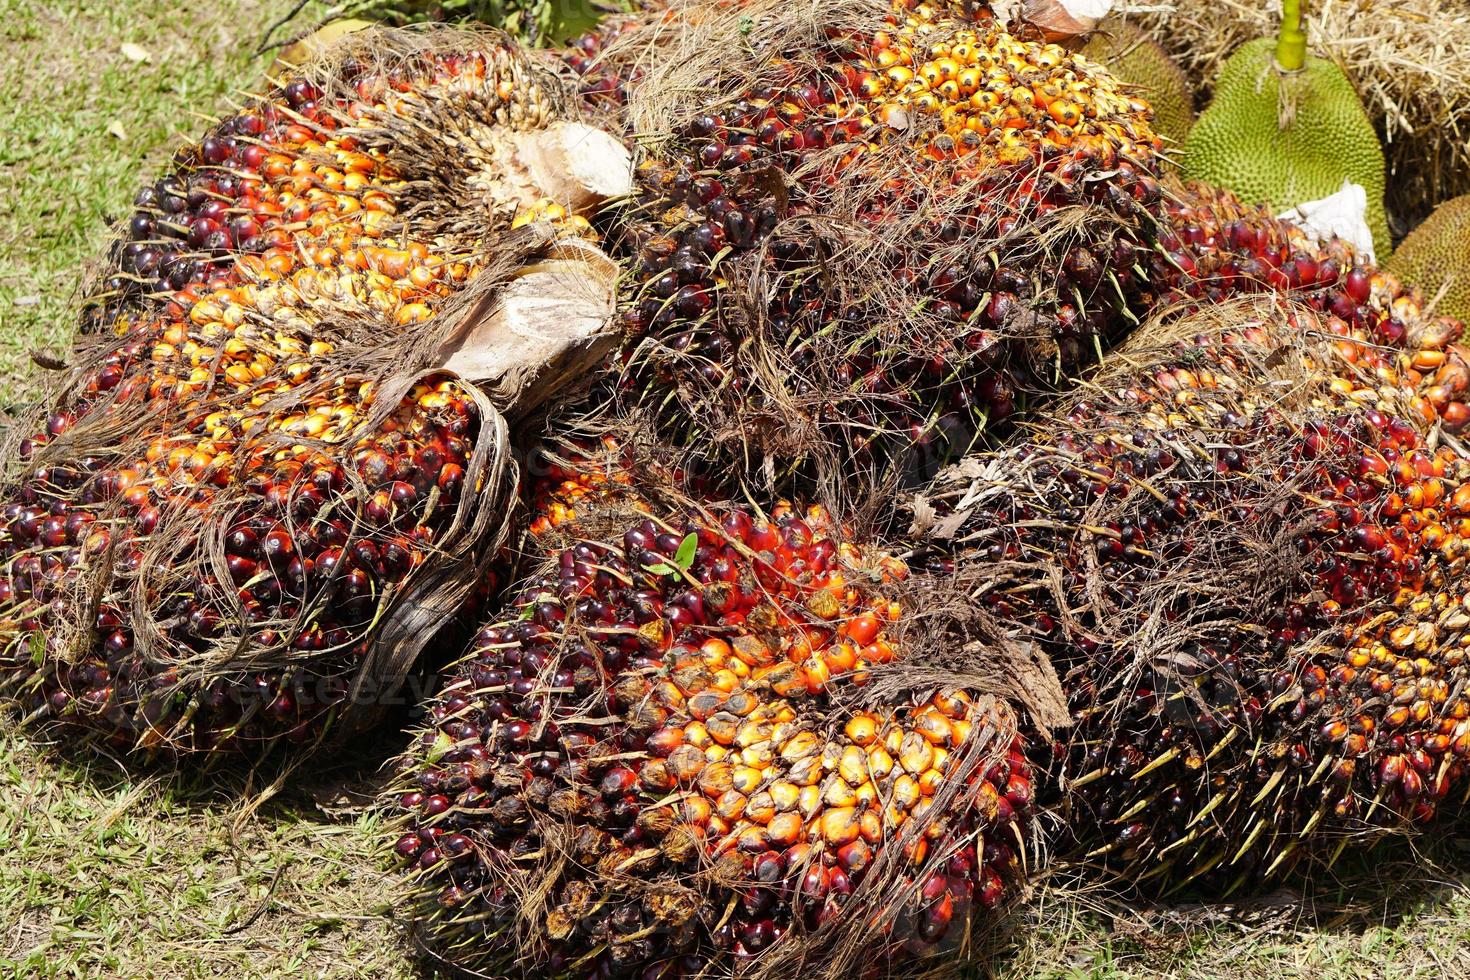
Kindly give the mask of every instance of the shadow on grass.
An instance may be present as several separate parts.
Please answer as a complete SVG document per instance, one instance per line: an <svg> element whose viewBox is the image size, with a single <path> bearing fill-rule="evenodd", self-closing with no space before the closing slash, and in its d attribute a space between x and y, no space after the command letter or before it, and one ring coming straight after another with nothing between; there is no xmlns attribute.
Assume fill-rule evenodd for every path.
<svg viewBox="0 0 1470 980"><path fill-rule="evenodd" d="M969 972L969 977L1088 978L1142 977L1265 978L1347 976L1410 976L1426 966L1441 976L1434 944L1457 949L1470 933L1465 920L1470 900L1470 836L1451 819L1420 835L1391 837L1371 847L1348 851L1331 868L1288 879L1267 890L1243 893L1223 902L1201 891L1166 901L1155 900L1093 869L1054 866L1037 879L1029 900L1014 913L1007 943L995 947L992 959Z"/></svg>

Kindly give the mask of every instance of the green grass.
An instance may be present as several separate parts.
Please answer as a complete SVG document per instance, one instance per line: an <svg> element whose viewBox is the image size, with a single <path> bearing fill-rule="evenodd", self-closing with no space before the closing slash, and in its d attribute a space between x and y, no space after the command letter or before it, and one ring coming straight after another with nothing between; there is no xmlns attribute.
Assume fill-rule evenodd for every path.
<svg viewBox="0 0 1470 980"><path fill-rule="evenodd" d="M125 215L141 179L164 162L181 136L197 130L203 117L234 91L258 83L262 63L250 57L264 28L288 5L278 1L220 0L197 4L16 0L0 0L0 92L4 92L5 122L0 127L0 393L30 378L30 352L37 349L64 350L74 319L86 261L105 242L109 223ZM132 61L123 45L136 45L148 60Z"/></svg>
<svg viewBox="0 0 1470 980"><path fill-rule="evenodd" d="M395 980L423 975L390 912L394 885L374 855L380 824L368 805L396 738L390 731L375 756L339 770L299 773L259 806L247 806L266 777L245 786L239 773L186 775L133 770L105 757L79 758L18 733L0 734L0 977L354 977ZM172 5L134 1L51 3L0 0L0 84L5 110L0 130L0 410L18 403L39 375L29 356L35 349L67 350L86 260L105 243L109 221L124 215L135 187L232 91L257 84L264 63L250 55L261 32L288 4L234 0ZM1463 840L1447 836L1417 860L1403 846L1356 860L1349 881L1319 888L1320 910L1293 892L1278 892L1239 906L1146 908L1075 889L1044 886L1021 911L988 971L1008 980L1031 978L1285 980L1470 976L1470 899L1459 884L1470 865ZM130 61L122 44L141 46L149 60Z"/></svg>
<svg viewBox="0 0 1470 980"><path fill-rule="evenodd" d="M390 920L391 884L372 852L381 830L370 808L372 782L361 774L318 774L294 782L288 795L246 807L240 775L148 775L124 770L106 758L70 761L23 737L9 734L0 740L0 945L0 977L371 977L391 980L416 976L398 929Z"/></svg>

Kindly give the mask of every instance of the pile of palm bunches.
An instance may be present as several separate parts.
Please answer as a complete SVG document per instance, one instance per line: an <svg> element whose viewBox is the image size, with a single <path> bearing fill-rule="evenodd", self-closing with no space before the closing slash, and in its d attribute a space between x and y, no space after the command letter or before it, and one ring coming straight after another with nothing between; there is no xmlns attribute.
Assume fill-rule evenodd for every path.
<svg viewBox="0 0 1470 980"><path fill-rule="evenodd" d="M766 973L804 961L824 974L858 961L867 972L913 956L961 947L1018 882L1033 790L1014 716L1005 703L953 689L884 693L909 652L901 639L905 565L879 552L848 545L823 512L782 505L767 518L744 508L591 518L620 531L549 553L542 571L523 582L502 619L483 629L435 702L406 767L398 857L413 870L420 920L433 945L466 969L586 977L680 977L742 969L757 959Z"/></svg>
<svg viewBox="0 0 1470 980"><path fill-rule="evenodd" d="M1460 328L1351 253L1219 192L1161 182L1149 108L1086 58L955 4L846 0L813 18L770 0L740 0L622 18L540 66L499 36L365 31L216 125L141 194L95 285L70 374L25 440L0 492L0 674L27 712L154 752L261 750L357 726L466 605L484 625L428 707L391 799L413 920L435 952L464 969L573 977L897 973L954 964L1023 883L1030 834L1049 826L1069 852L1160 887L1259 881L1433 816L1464 782L1470 723L1463 655L1470 612L1460 570L1470 530L1470 461L1446 438L1470 420ZM502 404L443 364L519 270L556 271L554 245L604 236L627 271L618 316L627 343L591 381L579 429L516 411L520 439L558 444L517 487ZM610 120L643 149L631 197L588 218L574 201L542 200L532 170L552 158L518 138L563 126L582 111ZM708 503L799 482L824 501L864 501L985 439L990 446L933 482L906 562L870 542L894 526L868 505L862 538L821 509ZM1073 722L1053 740L1007 649L1042 650ZM1146 321L1082 395L1057 395L1064 380ZM504 604L485 573L530 564ZM582 100L565 97L557 71L581 78Z"/></svg>
<svg viewBox="0 0 1470 980"><path fill-rule="evenodd" d="M564 57L583 78L583 97L597 108L620 107L626 129L647 144L636 208L616 221L618 243L636 278L623 315L631 336L615 401L654 410L666 435L712 458L773 456L787 468L835 443L850 481L865 449L898 455L903 467L959 448L1097 354L1152 308L1185 297L1217 299L1243 292L1288 291L1351 321L1392 312L1367 303L1372 270L1339 242L1318 245L1289 224L1213 190L1161 185L1148 107L1125 97L1111 77L1081 56L1005 33L981 10L971 22L954 6L902 3L843 5L813 25L755 3L725 11L697 4L616 23L575 43ZM702 78L700 50L721 51L736 36L756 53L756 65L718 63ZM700 95L670 102L665 88Z"/></svg>
<svg viewBox="0 0 1470 980"><path fill-rule="evenodd" d="M941 566L984 583L985 605L1046 648L1072 700L1073 729L1056 747L1055 801L1075 856L1112 865L1133 882L1167 890L1195 881L1229 889L1307 864L1329 863L1345 846L1425 822L1464 788L1470 740L1469 593L1464 564L1470 545L1470 458L1436 441L1436 413L1423 370L1457 360L1449 325L1405 337L1403 349L1386 348L1340 319L1266 301L1208 307L1195 317L1139 332L1090 388L1040 416L1015 446L960 466L939 481Z"/></svg>
<svg viewBox="0 0 1470 980"><path fill-rule="evenodd" d="M67 382L20 448L0 508L0 668L27 711L96 730L115 744L174 750L241 748L254 753L276 739L311 740L345 706L389 694L416 653L467 590L511 489L500 418L473 384L434 371L433 335L462 311L466 287L528 255L530 232L510 230L521 201L496 194L498 142L508 133L537 130L555 119L554 88L523 56L498 41L384 34L359 59L337 60L254 100L179 153L170 171L143 194L112 255L115 266Z"/></svg>

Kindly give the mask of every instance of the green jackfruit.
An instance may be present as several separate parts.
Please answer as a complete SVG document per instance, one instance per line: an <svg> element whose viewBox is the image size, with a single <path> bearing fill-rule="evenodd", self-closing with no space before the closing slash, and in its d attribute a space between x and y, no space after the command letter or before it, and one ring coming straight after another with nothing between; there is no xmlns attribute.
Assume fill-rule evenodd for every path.
<svg viewBox="0 0 1470 980"><path fill-rule="evenodd" d="M1276 40L1267 38L1246 43L1227 60L1216 82L1214 100L1193 126L1185 145L1183 175L1228 189L1247 201L1265 203L1280 210L1328 196L1340 190L1345 178L1364 187L1367 195L1367 221L1380 261L1392 248L1384 208L1385 160L1375 132L1351 82L1334 63L1309 55L1301 72L1283 73L1275 65Z"/></svg>
<svg viewBox="0 0 1470 980"><path fill-rule="evenodd" d="M1113 75L1137 89L1140 96L1149 103L1154 112L1153 129L1177 149L1181 148L1194 122L1192 90L1186 77L1161 46L1144 32L1130 23L1110 17L1103 22L1080 51L1084 56L1108 68Z"/></svg>
<svg viewBox="0 0 1470 980"><path fill-rule="evenodd" d="M1433 298L1441 289L1445 291L1435 310L1470 323L1470 194L1449 200L1442 204L1402 242L1387 264L1388 270L1407 282L1423 289L1427 298Z"/></svg>

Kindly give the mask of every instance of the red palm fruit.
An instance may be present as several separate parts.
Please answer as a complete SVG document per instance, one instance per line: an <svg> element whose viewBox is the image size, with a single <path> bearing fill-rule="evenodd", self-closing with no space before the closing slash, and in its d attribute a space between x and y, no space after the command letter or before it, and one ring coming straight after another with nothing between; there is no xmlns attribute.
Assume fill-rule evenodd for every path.
<svg viewBox="0 0 1470 980"><path fill-rule="evenodd" d="M598 112L618 114L626 104L630 90L642 80L644 73L638 66L618 57L610 60L607 55L620 38L648 28L650 21L677 23L678 18L670 12L649 10L636 14L612 14L602 18L594 29L569 41L555 56L577 75L579 95L588 108Z"/></svg>
<svg viewBox="0 0 1470 980"><path fill-rule="evenodd" d="M888 596L908 574L902 562L842 542L819 510L800 513L784 504L768 519L739 509L666 521L635 517L615 543L584 541L550 555L544 572L524 582L506 620L485 628L430 709L430 722L406 761L395 849L414 874L415 916L437 950L467 970L494 970L510 963L545 976L725 975L752 962L769 971L819 947L830 952L832 970L861 958L866 968L957 946L1017 884L1031 803L1031 772L1009 707L959 690L877 696L885 666L905 658L897 635L904 604ZM437 844L451 836L467 842L456 857Z"/></svg>
<svg viewBox="0 0 1470 980"><path fill-rule="evenodd" d="M1465 782L1470 712L1464 647L1470 615L1462 555L1469 544L1470 458L1434 440L1438 427L1413 364L1445 352L1440 323L1396 352L1363 328L1264 301L1226 304L1139 332L1089 387L1038 418L1015 447L959 465L937 484L947 568L986 579L988 602L1000 619L1047 649L1072 701L1073 731L1058 746L1062 821L1073 853L1109 863L1134 881L1163 891L1203 880L1231 888L1332 860L1345 846L1425 823Z"/></svg>
<svg viewBox="0 0 1470 980"><path fill-rule="evenodd" d="M520 227L538 183L497 160L519 141L557 138L562 124L550 114L553 91L513 48L479 39L479 47L455 48L462 35L382 33L367 56L314 68L311 111L293 82L182 154L175 173L220 175L246 163L217 159L220 135L249 116L272 126L229 143L231 154L265 144L272 152L241 188L277 219L282 242L263 250L235 245L214 251L208 281L188 283L159 302L119 294L106 330L79 339L73 375L20 448L20 465L0 492L0 668L29 712L100 731L117 744L176 750L239 748L253 752L280 738L310 742L340 713L367 720L467 591L503 521L514 471L503 451L505 424L498 411L530 407L544 392L487 391L444 370L447 345L476 314L476 301L553 239L587 226L564 218L559 232Z"/></svg>

